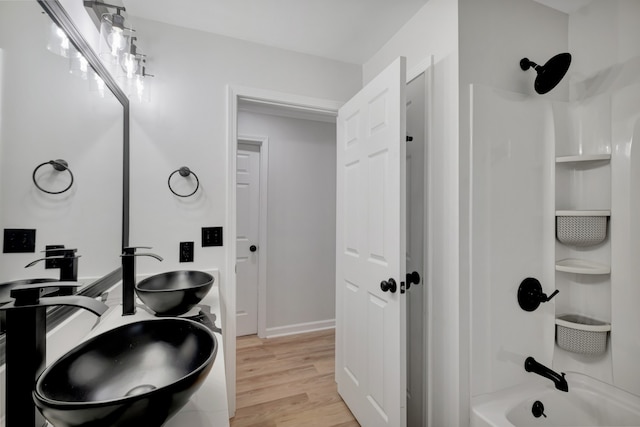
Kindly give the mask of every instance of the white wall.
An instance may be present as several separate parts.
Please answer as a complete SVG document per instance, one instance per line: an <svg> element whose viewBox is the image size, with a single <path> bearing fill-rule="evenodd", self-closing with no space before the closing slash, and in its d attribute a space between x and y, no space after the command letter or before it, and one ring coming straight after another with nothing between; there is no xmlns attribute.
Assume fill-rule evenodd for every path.
<svg viewBox="0 0 640 427"><path fill-rule="evenodd" d="M553 169L555 164L554 135L554 123L550 103L542 99L474 84L472 91L472 135L471 254L471 397L493 392L527 382L538 380L524 370L524 360L529 356L550 367L554 348L554 302L542 304L533 313L522 310L517 301L517 292L521 282L528 277L539 279L543 291L549 296L554 290L554 264L553 251L554 229Z"/></svg>
<svg viewBox="0 0 640 427"><path fill-rule="evenodd" d="M410 71L433 54L436 63L451 55L457 51L458 34L457 17L458 10L457 1L443 0L429 0L379 51L362 65L362 78L364 85L368 82L399 56L405 56L407 60L407 70ZM455 78L455 74L450 77Z"/></svg>
<svg viewBox="0 0 640 427"><path fill-rule="evenodd" d="M473 179L471 122L473 117L471 107L473 101L471 88L481 85L534 97L538 97L533 90L534 71L523 72L519 66L520 60L525 57L542 64L555 54L567 51L567 15L529 0L459 0L460 91L459 96L460 129L459 154L460 203L460 299L461 327L460 331L461 354L482 354L500 345L501 333L490 329L476 328L469 313L478 310L485 299L477 300L471 295L484 290L474 284L475 274L471 267L476 264L471 238L475 233L473 226L472 200L484 191L497 191L493 189L477 188ZM485 360L485 366L479 367L476 362L464 357L466 363L461 362L461 393L468 393L474 379L469 377L480 370L487 369L484 378L491 378L506 361ZM568 84L564 82L547 96L551 99L568 99ZM536 261L518 258L513 261L533 264L544 261L545 251L541 250ZM529 134L520 139L512 140L513 145L531 143ZM484 335L486 341L470 334L470 328ZM500 253L500 240L488 244ZM531 172L540 173L540 181L544 178L543 172L534 166ZM505 385L497 380L493 385L489 379L490 388ZM513 323L517 319L509 317L502 320L506 323ZM474 372L465 372L465 366L473 366ZM480 109L493 107L474 104L474 108ZM506 171L503 179L510 181L511 177ZM514 252L522 244L513 242ZM510 310L506 313L516 315L517 311ZM515 286L516 291L518 283L499 286ZM464 401L468 403L469 395L465 394ZM513 343L503 343L507 349ZM527 275L526 269L522 267L522 274ZM544 151L544 144L540 143L540 149ZM546 248L547 256L552 248ZM497 287L491 291L500 292ZM503 291L513 292L512 288ZM467 406L465 414L470 413ZM474 392L480 390L474 386Z"/></svg>
<svg viewBox="0 0 640 427"><path fill-rule="evenodd" d="M639 164L637 150L640 125L640 45L636 42L640 37L637 21L640 17L640 2L629 0L615 0L604 2L594 2L569 16L569 47L574 57L571 71L572 127L562 149L581 149L585 152L611 152L611 165L590 172L600 174L596 177L600 182L582 182L585 188L581 199L597 203L610 202L612 214L609 226L610 237L604 246L590 256L611 261L611 276L586 283L568 283L574 287L579 287L572 302L580 302L578 309L594 317L599 316L612 321L609 346L604 357L590 359L558 351L553 362L565 369L579 371L597 377L640 396L640 370L637 366L640 348L636 333L640 318L636 303L640 298L640 289L637 285L638 269L638 203L637 188ZM611 177L600 178L602 170Z"/></svg>
<svg viewBox="0 0 640 427"><path fill-rule="evenodd" d="M238 135L269 137L269 158L267 230L268 246L265 253L267 257L267 335L284 332L297 325L308 323L328 321L332 323L335 317L335 271L336 135L335 123L298 119L240 111L238 118Z"/></svg>
<svg viewBox="0 0 640 427"><path fill-rule="evenodd" d="M226 146L226 84L247 86L336 100L347 100L359 87L359 68L353 65L285 51L264 46L145 20L136 20L134 24L147 46L146 51L150 57L148 71L156 76L152 82L151 103L132 105L131 244L153 246L153 251L166 258L162 266L151 260L139 259L140 273L183 268L205 269L215 267L221 268L221 281L226 279L228 272L224 270L227 254L226 247L200 247L200 228L206 226L222 226L226 224L227 159ZM172 171L185 164L199 175L201 188L195 196L187 199L180 199L172 195L167 186L167 178ZM195 241L195 260L193 264L178 264L178 245L180 241ZM225 234L226 241L234 237Z"/></svg>
<svg viewBox="0 0 640 427"><path fill-rule="evenodd" d="M426 370L428 376L429 420L431 426L455 426L468 424L468 403L465 391L460 389L461 378L466 382L466 368L461 358L459 331L461 310L458 293L459 260L458 233L458 13L458 1L430 0L381 50L363 65L363 82L368 82L394 59L399 56L407 56L407 68L410 72L433 57L433 89L428 107L431 112L428 128L428 192L429 196L427 230L429 247L425 248L426 254L424 285L428 293L429 329L429 353Z"/></svg>
<svg viewBox="0 0 640 427"><path fill-rule="evenodd" d="M0 228L36 228L36 253L4 254L0 257L0 282L31 277L58 277L59 270L45 270L43 262L25 270L27 263L43 257L44 245L59 244L78 249L80 279L101 277L120 266L122 194L122 106L110 94L102 99L97 92L91 92L89 82L69 73L69 59L53 54L46 49L51 21L36 2L0 2L0 33L2 104L1 112L0 145L2 152L0 167L1 204L0 209ZM43 162L59 158L67 161L75 179L72 187L64 194L50 195L39 191L31 180L34 169ZM68 173L53 172L52 166L46 164L38 171L37 180L43 188L53 191L63 190L71 182Z"/></svg>

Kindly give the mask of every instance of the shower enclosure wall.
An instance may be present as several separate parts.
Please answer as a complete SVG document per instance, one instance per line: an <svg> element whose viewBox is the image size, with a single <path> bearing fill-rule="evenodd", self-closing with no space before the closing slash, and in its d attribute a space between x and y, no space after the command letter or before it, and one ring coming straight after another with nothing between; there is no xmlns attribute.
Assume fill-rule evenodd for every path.
<svg viewBox="0 0 640 427"><path fill-rule="evenodd" d="M567 99L499 89L487 84L472 84L469 101L470 125L470 290L471 326L470 395L472 399L522 384L551 382L524 370L524 361L529 355L558 372L579 372L640 397L640 341L636 333L640 324L640 190L640 155L636 146L640 140L640 46L632 41L640 39L640 32L631 17L640 18L640 5L633 1L593 2L568 17L568 50L575 58L565 79L570 89ZM594 215L604 217L605 233L603 242L560 242L557 237L556 216L584 218ZM536 277L547 295L558 289L558 295L531 313L518 307L517 291L522 279ZM567 314L570 325L576 323L578 347L567 346L560 336ZM604 342L604 347L584 347L585 332L597 329ZM514 57L513 73L521 72ZM520 76L529 83L531 76Z"/></svg>

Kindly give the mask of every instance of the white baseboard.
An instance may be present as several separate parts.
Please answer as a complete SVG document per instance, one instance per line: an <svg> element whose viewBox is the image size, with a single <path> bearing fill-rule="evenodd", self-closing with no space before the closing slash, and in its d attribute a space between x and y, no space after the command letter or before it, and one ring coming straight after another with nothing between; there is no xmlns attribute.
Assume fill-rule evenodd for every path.
<svg viewBox="0 0 640 427"><path fill-rule="evenodd" d="M335 328L335 319L329 319L327 320L317 321L270 328L266 328L266 334L265 338L272 338L277 337L297 334L317 331Z"/></svg>

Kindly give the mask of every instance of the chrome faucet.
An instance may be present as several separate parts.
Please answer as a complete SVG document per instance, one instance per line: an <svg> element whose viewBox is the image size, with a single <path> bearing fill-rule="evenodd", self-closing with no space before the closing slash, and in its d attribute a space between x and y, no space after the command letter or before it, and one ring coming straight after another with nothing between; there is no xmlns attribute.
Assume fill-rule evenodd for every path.
<svg viewBox="0 0 640 427"><path fill-rule="evenodd" d="M11 300L0 307L0 311L6 311L7 325L5 335L6 390L10 390L5 396L5 427L41 427L47 423L36 407L32 395L36 380L43 371L46 363L46 309L51 306L71 306L85 309L99 316L107 310L107 305L95 299L80 295L57 296L42 296L43 290L50 288L73 288L81 285L76 282L42 282L30 284L18 285L10 291Z"/></svg>
<svg viewBox="0 0 640 427"><path fill-rule="evenodd" d="M136 249L152 249L149 247L125 247L121 256L122 258L122 288L123 316L136 314L135 297L136 269L135 262L135 256L149 256L163 262L163 258L158 255L151 253L136 253Z"/></svg>
<svg viewBox="0 0 640 427"><path fill-rule="evenodd" d="M533 357L528 357L525 361L524 367L527 372L532 372L549 379L554 382L556 388L561 391L568 392L568 384L565 378L565 373L561 373L559 374L536 361Z"/></svg>

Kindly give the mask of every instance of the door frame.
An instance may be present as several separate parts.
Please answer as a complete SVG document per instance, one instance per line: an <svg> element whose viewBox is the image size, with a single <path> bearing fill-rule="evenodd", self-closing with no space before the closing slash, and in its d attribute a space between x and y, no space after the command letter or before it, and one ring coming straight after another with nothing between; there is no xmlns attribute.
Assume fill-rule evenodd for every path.
<svg viewBox="0 0 640 427"><path fill-rule="evenodd" d="M270 106L304 114L318 114L336 117L339 108L343 102L262 89L231 85L227 85L227 136L226 141L227 163L226 212L226 228L228 236L236 236L236 160L238 140L239 136L237 127L238 109L240 101L266 106ZM227 387L229 414L231 418L235 415L236 401L236 283L235 269L237 251L235 238L227 238L228 244L226 262L226 280L219 284L223 322L223 341Z"/></svg>
<svg viewBox="0 0 640 427"><path fill-rule="evenodd" d="M283 108L295 113L306 114L322 114L336 118L338 110L345 102L340 101L311 97L276 91L236 85L226 85L227 103L227 129L226 146L227 158L226 217L225 226L229 236L236 236L236 159L238 139L237 119L239 102L246 101L259 105ZM219 284L224 331L223 340L229 414L231 418L235 415L236 403L236 279L235 273L236 247L235 238L229 238L226 261L226 278ZM427 216L425 231L425 250L428 255L424 265L428 272L423 277L425 305L425 315L427 323L425 342L426 348L425 354L427 372L431 372L430 344L432 323L431 318L430 289L431 277L430 270L432 249L427 238L431 229L430 211L428 205L425 211ZM409 82L422 73L427 74L427 85L432 96L434 87L434 55L428 55L407 71L406 81ZM432 97L428 96L426 101L428 110L426 119L427 155L432 138L431 131ZM425 404L429 415L432 392L431 382L425 377ZM431 194L429 187L433 180L427 178L427 197ZM428 175L430 170L428 160L426 164Z"/></svg>
<svg viewBox="0 0 640 427"><path fill-rule="evenodd" d="M257 319L257 325L258 335L261 339L266 337L266 328L267 306L266 300L267 290L267 272L268 240L267 226L268 212L267 208L268 204L268 168L269 138L265 136L252 136L243 134L239 134L237 138L238 144L250 145L258 147L259 151L260 166L259 177L259 210L258 214L259 218L258 255L258 279L257 290L258 294Z"/></svg>

